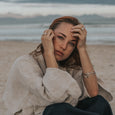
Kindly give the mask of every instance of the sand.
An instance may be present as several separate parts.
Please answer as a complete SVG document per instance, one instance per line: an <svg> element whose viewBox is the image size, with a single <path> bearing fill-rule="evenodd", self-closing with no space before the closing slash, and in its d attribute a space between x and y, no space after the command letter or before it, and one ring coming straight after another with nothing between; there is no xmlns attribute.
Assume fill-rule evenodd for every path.
<svg viewBox="0 0 115 115"><path fill-rule="evenodd" d="M102 79L108 87L113 96L113 99L115 96L115 62L115 45L88 45L87 47L88 53L93 64L98 77ZM34 49L35 49L38 44L37 42L33 42L15 41L0 41L0 115L4 115L5 109L1 99L2 96L5 88L5 86L8 76L7 76L10 69L12 65L16 58L22 55L26 54L30 52ZM111 106L114 114L115 114L115 100L114 98L110 103Z"/></svg>

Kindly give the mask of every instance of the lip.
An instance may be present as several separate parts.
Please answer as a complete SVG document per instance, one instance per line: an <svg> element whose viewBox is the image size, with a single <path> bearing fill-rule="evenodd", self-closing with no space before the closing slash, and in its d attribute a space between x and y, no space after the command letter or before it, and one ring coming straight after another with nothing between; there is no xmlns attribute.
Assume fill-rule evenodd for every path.
<svg viewBox="0 0 115 115"><path fill-rule="evenodd" d="M56 49L56 54L61 55L59 56L65 55L63 53L57 50Z"/></svg>

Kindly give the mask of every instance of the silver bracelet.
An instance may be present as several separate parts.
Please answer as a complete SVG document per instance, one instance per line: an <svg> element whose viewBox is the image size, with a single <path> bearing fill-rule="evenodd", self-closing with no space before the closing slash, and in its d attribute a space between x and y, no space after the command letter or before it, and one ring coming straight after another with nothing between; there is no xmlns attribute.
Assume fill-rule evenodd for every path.
<svg viewBox="0 0 115 115"><path fill-rule="evenodd" d="M82 73L83 77L87 78L91 75L93 74L96 75L96 72L95 71L91 71L93 72Z"/></svg>

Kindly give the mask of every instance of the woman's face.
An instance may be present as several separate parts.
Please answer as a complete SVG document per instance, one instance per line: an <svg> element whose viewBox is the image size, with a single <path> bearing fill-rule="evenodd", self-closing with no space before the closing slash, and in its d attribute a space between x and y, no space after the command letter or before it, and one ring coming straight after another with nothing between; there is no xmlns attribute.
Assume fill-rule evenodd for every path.
<svg viewBox="0 0 115 115"><path fill-rule="evenodd" d="M74 25L67 23L63 22L59 25L58 26L54 31L55 36L54 39L53 44L54 42L54 54L56 58L57 61L62 61L68 58L74 49L76 44L76 38L72 36L71 29L73 26Z"/></svg>

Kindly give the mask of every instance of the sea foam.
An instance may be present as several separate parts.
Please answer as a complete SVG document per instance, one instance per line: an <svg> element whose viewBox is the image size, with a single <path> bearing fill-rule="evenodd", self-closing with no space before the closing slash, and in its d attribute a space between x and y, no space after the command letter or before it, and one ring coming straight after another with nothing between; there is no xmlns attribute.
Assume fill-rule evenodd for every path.
<svg viewBox="0 0 115 115"><path fill-rule="evenodd" d="M93 14L102 16L107 17L115 17L115 5L110 5L94 4L70 4L54 3L12 3L4 2L0 2L0 15L2 16L6 16L10 14L17 15L19 15L23 17L26 17L31 16L29 17L40 15L46 16L49 15L74 15L78 16L87 15L93 15Z"/></svg>

